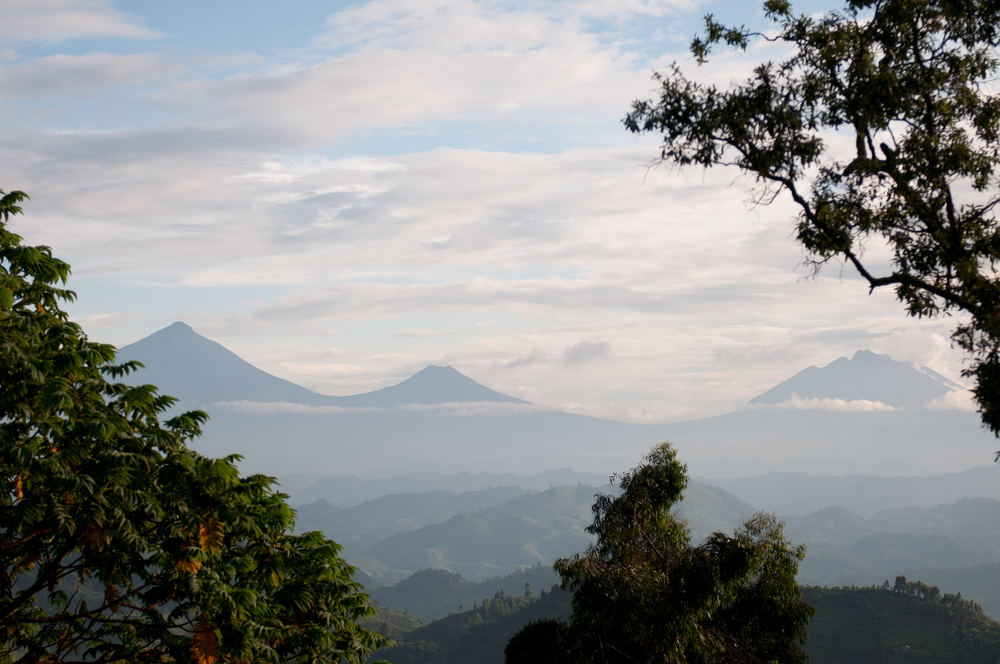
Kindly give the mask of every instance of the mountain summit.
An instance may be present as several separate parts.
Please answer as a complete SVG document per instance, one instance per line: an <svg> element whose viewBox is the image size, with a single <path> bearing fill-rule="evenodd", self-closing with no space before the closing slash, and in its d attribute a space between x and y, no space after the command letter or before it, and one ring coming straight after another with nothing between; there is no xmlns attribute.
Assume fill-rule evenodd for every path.
<svg viewBox="0 0 1000 664"><path fill-rule="evenodd" d="M751 400L749 404L777 404L794 400L793 394L800 399L837 399L845 401L863 401L880 402L890 407L911 410L925 408L930 402L962 387L928 368L917 369L911 364L896 361L868 350L859 350L850 359L842 357L822 368L811 366Z"/></svg>
<svg viewBox="0 0 1000 664"><path fill-rule="evenodd" d="M391 407L409 404L435 404L459 402L497 402L525 404L529 402L497 392L480 384L451 367L428 366L401 383L375 391L341 398L340 405L351 406L382 407Z"/></svg>
<svg viewBox="0 0 1000 664"><path fill-rule="evenodd" d="M221 345L198 334L188 324L177 322L143 339L120 349L117 354L119 361L138 360L146 367L130 377L130 382L154 384L162 393L174 396L187 404L206 405L221 402L245 401L265 403L281 402L311 406L368 407L389 408L410 404L432 404L478 402L496 402L524 404L528 402L489 389L451 367L429 366L399 384L371 392L342 397L319 394L256 368Z"/></svg>
<svg viewBox="0 0 1000 664"><path fill-rule="evenodd" d="M146 367L130 377L130 382L154 384L165 394L174 396L184 402L207 404L220 401L286 402L310 405L329 405L331 398L269 374L255 367L221 345L198 334L188 325L182 322L175 323L117 351L118 361L138 360Z"/></svg>

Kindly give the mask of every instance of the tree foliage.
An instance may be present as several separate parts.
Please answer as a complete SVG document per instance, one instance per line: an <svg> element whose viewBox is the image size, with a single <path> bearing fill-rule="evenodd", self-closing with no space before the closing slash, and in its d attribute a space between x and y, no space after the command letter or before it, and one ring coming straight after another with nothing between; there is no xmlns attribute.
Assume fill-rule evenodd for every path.
<svg viewBox="0 0 1000 664"><path fill-rule="evenodd" d="M675 450L667 443L655 447L640 466L620 477L620 496L600 495L593 508L595 521L588 529L598 540L584 553L556 562L564 587L573 592L573 615L568 625L546 620L528 626L508 645L507 662L533 662L537 653L555 649L563 654L555 661L609 663L628 662L806 662L801 646L812 609L800 601L795 575L805 547L792 547L782 533L782 525L772 516L758 512L731 536L716 532L699 545L692 546L685 523L670 508L680 500L687 484L686 467L677 460Z"/></svg>
<svg viewBox="0 0 1000 664"><path fill-rule="evenodd" d="M6 225L26 197L22 192L0 193L0 480L5 485L0 495L0 661L19 662L339 662L360 662L386 639L356 624L373 613L367 597L338 553L341 547L314 532L292 535L293 514L268 476L239 477L234 458L209 459L186 447L208 416L191 411L161 422L160 417L175 402L148 385L133 387L112 381L139 367L136 363L116 364L112 346L91 342L59 306L75 297L64 285L71 269L46 247L26 246Z"/></svg>
<svg viewBox="0 0 1000 664"><path fill-rule="evenodd" d="M702 63L720 41L744 50L756 36L786 46L791 53L786 61L760 64L748 80L725 90L688 80L676 65L659 76L659 98L636 101L624 124L632 132L654 132L662 135L661 159L682 166L734 165L758 181L756 202L767 202L786 191L799 207L797 237L815 267L839 257L858 271L871 288L893 287L910 315L921 317L954 312L960 319L952 337L971 359L965 373L975 379L974 393L985 425L1000 436L1000 239L995 213L1000 155L1000 100L992 91L998 68L996 48L1000 34L1000 4L992 0L848 0L844 10L819 17L794 15L787 0L767 0L763 6L776 31L768 36L722 25L708 15L705 36L694 40L691 50ZM864 248L882 241L892 253L891 269L879 275L864 262Z"/></svg>

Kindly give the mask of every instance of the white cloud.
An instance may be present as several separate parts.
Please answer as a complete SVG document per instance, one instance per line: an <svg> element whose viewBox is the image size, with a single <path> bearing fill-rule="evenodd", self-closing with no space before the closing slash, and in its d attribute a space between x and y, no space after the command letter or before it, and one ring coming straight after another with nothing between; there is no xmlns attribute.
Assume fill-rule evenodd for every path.
<svg viewBox="0 0 1000 664"><path fill-rule="evenodd" d="M889 291L873 294L832 266L816 281L800 281L802 255L791 236L795 210L784 198L769 208L746 209L748 183L726 170L645 169L657 152L655 137L629 137L620 122L632 99L650 90L648 53L666 50L662 62L684 57L688 26L674 17L695 8L691 2L547 2L513 6L499 2L379 0L335 13L317 41L279 55L198 53L62 53L33 60L5 52L0 77L10 96L0 134L0 186L29 191L28 217L11 221L14 229L72 262L81 301L73 307L111 343L127 343L181 318L263 368L326 393L353 394L393 384L429 364L452 364L495 389L560 409L643 422L685 419L728 411L810 364L821 365L862 348L932 367L956 381L962 355L948 344L951 321L908 320ZM50 14L53 39L92 35L148 37L153 33L106 2L18 2L0 32L21 24L19 38L40 38L41 8ZM749 57L720 52L707 67L685 70L723 86L773 51L757 46ZM567 365L561 359L584 339L604 361ZM72 24L72 11L91 17ZM662 37L684 31L681 43Z"/></svg>
<svg viewBox="0 0 1000 664"><path fill-rule="evenodd" d="M367 412L377 412L385 410L384 408L364 407L315 406L285 402L258 402L242 400L238 401L226 401L212 403L214 407L241 414L260 416L273 415L286 413L308 415L322 415Z"/></svg>
<svg viewBox="0 0 1000 664"><path fill-rule="evenodd" d="M243 400L235 401L216 402L211 405L217 408L246 415L263 416L281 414L324 415L351 413L382 412L394 409L379 407L361 407L315 406L284 402L258 402ZM550 409L540 405L503 402L481 401L483 402L451 402L439 404L405 404L398 407L400 410L429 413L453 417L485 416L499 416L544 411Z"/></svg>
<svg viewBox="0 0 1000 664"><path fill-rule="evenodd" d="M970 391L964 390L953 390L946 393L940 397L928 403L925 407L929 410L958 410L968 412L976 412L977 406Z"/></svg>
<svg viewBox="0 0 1000 664"><path fill-rule="evenodd" d="M550 409L543 406L534 404L523 404L503 402L482 401L484 402L452 402L440 404L407 404L399 407L403 410L432 413L456 417L479 416L497 416L545 411Z"/></svg>
<svg viewBox="0 0 1000 664"><path fill-rule="evenodd" d="M845 400L837 398L813 398L803 399L793 392L791 399L775 404L766 404L758 403L745 405L740 410L820 410L866 412L885 411L892 411L897 409L880 401L862 400Z"/></svg>

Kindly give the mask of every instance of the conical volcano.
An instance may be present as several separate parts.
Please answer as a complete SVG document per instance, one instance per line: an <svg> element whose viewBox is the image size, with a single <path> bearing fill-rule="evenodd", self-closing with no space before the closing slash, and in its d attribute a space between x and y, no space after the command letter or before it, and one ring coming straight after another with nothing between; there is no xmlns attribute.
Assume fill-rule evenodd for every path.
<svg viewBox="0 0 1000 664"><path fill-rule="evenodd" d="M822 368L811 366L751 400L749 404L778 404L793 400L796 396L800 399L836 399L846 401L863 401L878 402L894 408L913 410L924 408L931 402L962 387L927 368L919 369L908 363L896 361L868 350L859 350L850 359L842 357Z"/></svg>
<svg viewBox="0 0 1000 664"><path fill-rule="evenodd" d="M221 345L198 334L184 322L177 322L139 341L118 350L119 361L138 360L146 367L130 377L130 382L155 384L162 393L174 396L186 403L207 404L223 401L289 402L310 405L328 405L336 401L335 397L324 396L256 368Z"/></svg>
<svg viewBox="0 0 1000 664"><path fill-rule="evenodd" d="M497 392L480 384L449 366L428 366L401 383L375 391L341 398L341 405L375 407L391 407L409 404L436 404L462 402L498 402L524 404L529 402Z"/></svg>

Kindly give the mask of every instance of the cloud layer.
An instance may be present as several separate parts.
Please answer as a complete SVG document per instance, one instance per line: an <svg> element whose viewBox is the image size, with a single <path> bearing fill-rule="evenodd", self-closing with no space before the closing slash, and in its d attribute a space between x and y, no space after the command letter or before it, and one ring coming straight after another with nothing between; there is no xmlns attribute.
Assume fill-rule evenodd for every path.
<svg viewBox="0 0 1000 664"><path fill-rule="evenodd" d="M72 311L94 337L123 345L181 319L263 369L327 394L355 394L398 382L428 364L449 364L495 389L550 407L641 422L687 419L731 410L809 364L823 364L863 347L929 366L958 381L961 355L948 344L952 321L909 321L890 292L867 293L851 271L831 265L815 280L799 266L803 258L791 236L795 209L785 198L768 207L747 207L751 183L724 169L704 173L649 166L657 154L656 137L630 137L620 123L632 100L651 92L650 70L678 58L686 70L723 85L777 52L757 44L745 58L723 53L697 70L684 53L704 9L689 1L514 3L462 0L376 0L342 9L305 28L294 47L226 51L147 16L128 15L99 0L56 0L11 5L1 31L13 48L0 58L0 83L6 92L0 126L0 188L28 191L27 217L11 223L30 242L47 244L73 264L79 299ZM874 246L865 255L878 266L888 254Z"/></svg>

